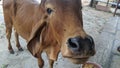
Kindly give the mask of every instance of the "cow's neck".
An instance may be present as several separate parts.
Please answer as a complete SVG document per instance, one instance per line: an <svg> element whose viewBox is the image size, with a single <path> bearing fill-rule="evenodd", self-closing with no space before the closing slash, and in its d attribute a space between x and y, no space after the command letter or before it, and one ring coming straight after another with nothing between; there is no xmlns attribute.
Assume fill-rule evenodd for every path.
<svg viewBox="0 0 120 68"><path fill-rule="evenodd" d="M44 32L43 30L42 35L44 42L43 40L44 44L44 45L48 46L46 45L52 45L56 44L61 45L60 42L61 44L61 38L62 40L61 36L58 36L60 35L56 33L52 28L51 26L50 28L49 24L47 27L46 25Z"/></svg>

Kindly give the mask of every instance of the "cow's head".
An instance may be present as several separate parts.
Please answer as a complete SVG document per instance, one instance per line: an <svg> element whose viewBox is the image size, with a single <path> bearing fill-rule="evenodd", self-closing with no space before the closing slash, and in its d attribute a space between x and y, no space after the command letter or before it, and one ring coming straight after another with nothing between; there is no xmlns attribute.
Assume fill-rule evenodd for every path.
<svg viewBox="0 0 120 68"><path fill-rule="evenodd" d="M62 56L71 60L72 60L73 63L83 63L87 61L89 57L93 56L95 54L95 50L93 38L85 33L84 29L83 28L82 12L81 8L82 9L81 1L79 0L42 0L40 6L41 9L43 13L40 15L42 16L40 22L34 28L32 33L28 44L28 48L33 55L34 55L40 51L42 50L40 49L45 49L45 48L49 49L49 47L52 49L56 49L60 44L60 46L61 47L56 50L61 50ZM53 48L52 48L49 46L53 46ZM34 42L38 41L37 42L37 43Z"/></svg>

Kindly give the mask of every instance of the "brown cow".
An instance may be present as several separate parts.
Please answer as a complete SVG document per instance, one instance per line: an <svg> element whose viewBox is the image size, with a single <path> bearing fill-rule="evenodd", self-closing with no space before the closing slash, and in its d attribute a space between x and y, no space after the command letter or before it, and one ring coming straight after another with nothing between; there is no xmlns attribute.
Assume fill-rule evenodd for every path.
<svg viewBox="0 0 120 68"><path fill-rule="evenodd" d="M22 51L23 50L20 45L19 42L18 37L19 35L23 37L27 42L27 47L31 54L38 59L38 64L40 68L42 68L44 64L44 62L42 58L41 59L41 54L44 50L47 54L49 59L50 64L50 68L53 68L53 64L55 60L56 61L60 50L63 56L64 57L70 59L72 62L77 64L84 63L92 56L96 53L95 52L94 42L91 36L87 35L83 29L83 24L81 6L81 1L77 0L41 0L41 1L40 5L37 1L33 0L3 0L3 6L4 16L6 28L6 34L8 41L8 48L10 52L10 53L14 53L13 49L12 49L10 41L12 29L13 26L15 30L16 44L18 48L18 50Z"/></svg>

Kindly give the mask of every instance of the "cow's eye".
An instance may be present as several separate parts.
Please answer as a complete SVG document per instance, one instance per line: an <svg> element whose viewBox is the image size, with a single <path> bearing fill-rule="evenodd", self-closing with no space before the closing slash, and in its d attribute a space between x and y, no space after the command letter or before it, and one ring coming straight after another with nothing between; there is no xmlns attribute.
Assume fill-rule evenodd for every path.
<svg viewBox="0 0 120 68"><path fill-rule="evenodd" d="M50 8L46 8L48 9L46 10L48 14L50 14L54 11Z"/></svg>

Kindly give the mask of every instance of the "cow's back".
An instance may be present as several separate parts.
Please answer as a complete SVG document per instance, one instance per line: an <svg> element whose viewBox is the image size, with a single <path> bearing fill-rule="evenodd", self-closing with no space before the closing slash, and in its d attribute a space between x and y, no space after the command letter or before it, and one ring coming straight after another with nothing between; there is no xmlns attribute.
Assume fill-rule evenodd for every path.
<svg viewBox="0 0 120 68"><path fill-rule="evenodd" d="M3 4L4 16L8 16L11 20L14 27L18 34L22 36L24 39L28 40L29 37L33 26L37 23L37 20L36 19L41 17L36 16L35 12L39 10L38 9L39 4L33 0L4 0ZM38 15L40 15L39 12ZM10 23L5 23L8 24Z"/></svg>

